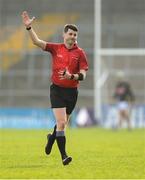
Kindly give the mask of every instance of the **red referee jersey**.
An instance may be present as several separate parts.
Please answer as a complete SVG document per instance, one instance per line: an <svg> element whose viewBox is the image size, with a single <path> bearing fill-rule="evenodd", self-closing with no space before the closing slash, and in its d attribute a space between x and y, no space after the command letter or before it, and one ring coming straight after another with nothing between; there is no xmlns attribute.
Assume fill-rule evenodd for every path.
<svg viewBox="0 0 145 180"><path fill-rule="evenodd" d="M79 81L75 80L68 80L66 79L60 80L58 72L61 70L65 70L67 67L68 71L72 74L75 74L80 72L80 69L88 70L88 65L86 56L84 51L75 44L73 48L71 49L67 49L65 45L66 44L52 43L47 43L46 46L45 51L47 51L51 53L52 57L52 74L51 79L53 83L59 86L64 87L70 88L74 88L78 86Z"/></svg>

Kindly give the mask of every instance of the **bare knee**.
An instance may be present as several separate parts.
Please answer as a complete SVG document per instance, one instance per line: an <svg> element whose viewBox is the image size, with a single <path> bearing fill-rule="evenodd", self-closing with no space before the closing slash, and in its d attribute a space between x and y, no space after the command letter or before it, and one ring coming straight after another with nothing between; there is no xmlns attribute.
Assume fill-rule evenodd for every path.
<svg viewBox="0 0 145 180"><path fill-rule="evenodd" d="M57 123L57 131L63 131L65 129L66 121L67 123L66 112L66 108L57 108L53 109L53 110Z"/></svg>
<svg viewBox="0 0 145 180"><path fill-rule="evenodd" d="M64 130L66 125L66 121L65 118L61 118L63 119L59 119L57 122L57 130L62 131Z"/></svg>

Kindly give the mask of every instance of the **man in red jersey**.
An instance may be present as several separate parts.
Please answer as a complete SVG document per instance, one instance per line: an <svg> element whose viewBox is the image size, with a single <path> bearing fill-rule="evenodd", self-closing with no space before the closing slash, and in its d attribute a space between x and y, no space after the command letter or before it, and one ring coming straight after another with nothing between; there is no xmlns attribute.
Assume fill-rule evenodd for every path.
<svg viewBox="0 0 145 180"><path fill-rule="evenodd" d="M77 88L80 81L84 80L86 76L86 71L88 70L88 66L87 59L85 53L82 49L77 46L77 40L78 30L76 26L72 24L68 24L64 26L64 30L63 35L64 43L52 43L46 42L38 38L33 28L32 29L32 24L35 18L34 17L30 19L28 14L25 10L22 15L23 22L28 32L31 39L34 44L42 49L51 53L52 57L52 74L51 79L52 83L50 87L50 93L51 107L53 111L56 121L56 125L55 125L53 133L47 135L47 144L45 148L45 151L47 155L51 153L52 147L56 139L61 156L63 165L67 165L72 161L71 157L67 155L65 147L66 141L65 132L65 128L72 112L77 102L78 92Z"/></svg>

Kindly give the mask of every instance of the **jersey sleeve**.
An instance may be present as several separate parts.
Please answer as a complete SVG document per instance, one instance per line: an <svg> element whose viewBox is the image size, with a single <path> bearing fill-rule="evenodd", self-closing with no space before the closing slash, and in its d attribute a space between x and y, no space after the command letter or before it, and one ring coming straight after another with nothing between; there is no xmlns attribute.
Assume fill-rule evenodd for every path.
<svg viewBox="0 0 145 180"><path fill-rule="evenodd" d="M47 51L53 54L55 53L58 47L58 44L56 43L46 43L46 47L45 47L44 51Z"/></svg>
<svg viewBox="0 0 145 180"><path fill-rule="evenodd" d="M80 58L79 69L82 69L87 71L88 69L88 64L86 55L84 51L82 49L80 52Z"/></svg>

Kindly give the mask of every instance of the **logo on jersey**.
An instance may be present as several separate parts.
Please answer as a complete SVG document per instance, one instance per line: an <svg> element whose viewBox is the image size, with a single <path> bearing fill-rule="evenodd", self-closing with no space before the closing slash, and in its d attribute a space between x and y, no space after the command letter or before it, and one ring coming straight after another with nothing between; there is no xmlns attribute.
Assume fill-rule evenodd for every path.
<svg viewBox="0 0 145 180"><path fill-rule="evenodd" d="M57 57L62 58L64 57L60 54L57 54Z"/></svg>
<svg viewBox="0 0 145 180"><path fill-rule="evenodd" d="M74 60L78 60L78 57L77 56L73 56L72 59Z"/></svg>

